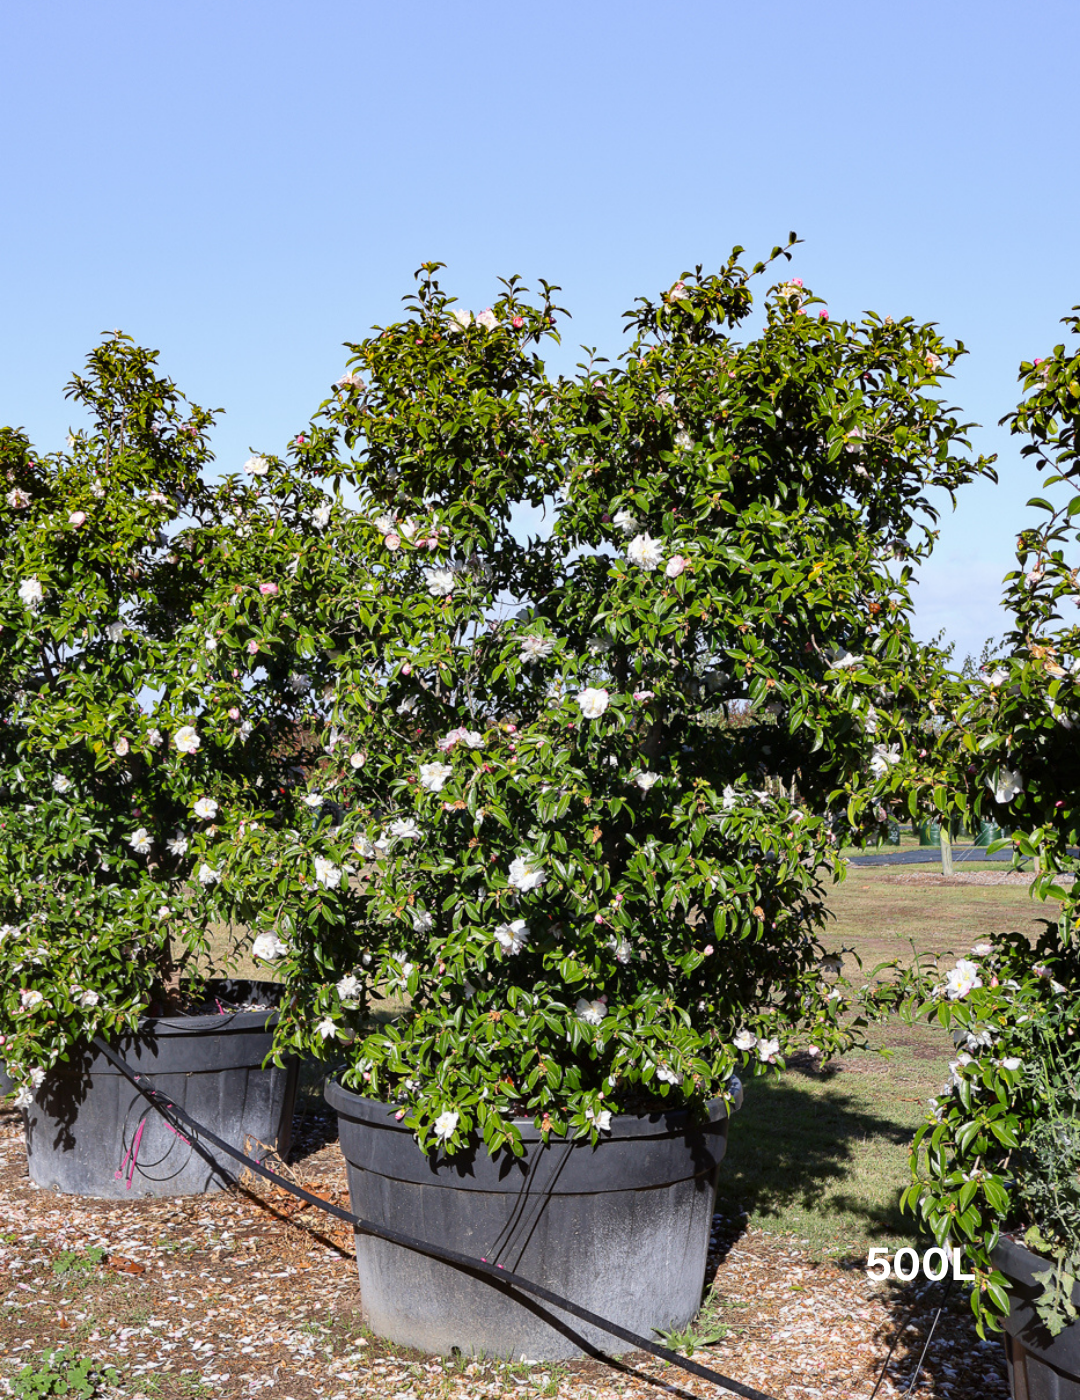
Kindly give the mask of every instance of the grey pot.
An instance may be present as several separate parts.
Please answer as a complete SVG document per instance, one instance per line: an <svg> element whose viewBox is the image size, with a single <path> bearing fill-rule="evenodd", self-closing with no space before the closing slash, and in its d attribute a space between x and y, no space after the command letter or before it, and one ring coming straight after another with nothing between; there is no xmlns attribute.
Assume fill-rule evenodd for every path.
<svg viewBox="0 0 1080 1400"><path fill-rule="evenodd" d="M192 1133L177 1134L136 1088L100 1052L89 1046L75 1049L47 1075L26 1112L29 1174L37 1185L66 1193L100 1198L159 1197L200 1194L224 1188L241 1169L229 1160L216 1164L214 1148L201 1146ZM284 1068L261 1066L272 1046L276 1009L142 1018L138 1035L117 1039L114 1049L132 1068L222 1138L260 1159L271 1146L285 1156L289 1145L298 1071L295 1058ZM234 1001L255 999L275 1003L281 989L271 984L235 981L210 983L210 993Z"/></svg>
<svg viewBox="0 0 1080 1400"><path fill-rule="evenodd" d="M719 1165L726 1150L728 1115L722 1099L710 1102L705 1121L693 1122L686 1111L615 1117L595 1149L587 1140L543 1142L532 1120L517 1120L526 1150L521 1159L504 1152L492 1160L481 1142L449 1158L424 1155L391 1106L357 1095L332 1082L324 1094L337 1113L353 1211L360 1217L503 1267L641 1335L688 1325L700 1306ZM357 1254L364 1319L381 1337L425 1351L546 1360L576 1357L595 1349L610 1353L628 1350L629 1345L566 1314L389 1242L358 1233ZM741 1089L735 1080L735 1106L741 1104Z"/></svg>
<svg viewBox="0 0 1080 1400"><path fill-rule="evenodd" d="M1080 1322L1071 1323L1055 1338L1039 1321L1033 1301L1042 1292L1042 1284L1033 1279L1034 1272L1046 1270L1049 1261L1003 1235L992 1256L992 1262L1010 1281L1010 1314L1004 1321L1006 1354L1012 1396L1017 1400L1080 1400ZM1080 1307L1080 1284L1073 1291L1073 1302Z"/></svg>

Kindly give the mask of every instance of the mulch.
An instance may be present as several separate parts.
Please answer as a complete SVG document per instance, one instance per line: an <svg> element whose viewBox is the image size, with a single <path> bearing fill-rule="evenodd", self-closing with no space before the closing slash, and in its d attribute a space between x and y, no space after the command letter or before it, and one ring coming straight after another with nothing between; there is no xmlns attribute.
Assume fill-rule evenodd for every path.
<svg viewBox="0 0 1080 1400"><path fill-rule="evenodd" d="M159 1200L96 1201L34 1188L27 1175L21 1113L0 1108L0 1394L11 1394L11 1377L52 1347L70 1345L78 1355L116 1367L120 1383L102 1388L102 1400L242 1400L351 1400L368 1396L404 1400L544 1396L591 1400L669 1395L715 1400L731 1394L646 1357L625 1357L613 1367L595 1361L511 1366L491 1361L423 1356L386 1345L363 1327L351 1231L259 1178L215 1195ZM747 1226L744 1217L716 1217L709 1264L715 1314L728 1331L718 1342L695 1349L694 1359L781 1400L867 1400L906 1313L914 1308L877 1395L903 1395L940 1298L940 1285L881 1285L868 1279L861 1260L817 1263L794 1242ZM968 1307L958 1295L943 1312L914 1395L959 1400L995 1400L1008 1394L1001 1342L978 1340ZM336 1203L348 1205L345 1171L331 1115L317 1113L304 1121L287 1170L300 1184ZM89 1263L86 1249L105 1251L103 1262Z"/></svg>

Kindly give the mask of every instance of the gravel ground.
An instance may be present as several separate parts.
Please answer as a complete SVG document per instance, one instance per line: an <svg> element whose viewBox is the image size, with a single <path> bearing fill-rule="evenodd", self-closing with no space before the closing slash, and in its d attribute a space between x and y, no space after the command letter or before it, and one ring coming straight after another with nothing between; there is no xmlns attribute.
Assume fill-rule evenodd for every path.
<svg viewBox="0 0 1080 1400"><path fill-rule="evenodd" d="M668 1394L712 1400L732 1393L647 1358L629 1357L616 1364L506 1365L419 1356L389 1347L363 1328L351 1232L264 1181L201 1198L101 1202L34 1189L27 1176L21 1114L3 1108L0 1112L0 1394L11 1394L11 1377L55 1346L70 1346L79 1355L116 1368L120 1380L101 1389L103 1400L241 1400L350 1400L367 1395L407 1400L536 1395L584 1400ZM859 1259L840 1265L814 1262L797 1243L717 1216L709 1265L712 1287L693 1358L781 1400L866 1400L907 1310L915 1307L878 1395L903 1394L939 1300L939 1286L886 1286L869 1281ZM955 1297L941 1319L914 1395L955 1400L994 1400L1007 1396L1001 1343L978 1341L964 1300ZM315 1114L302 1127L288 1172L308 1189L347 1206L344 1166L330 1115Z"/></svg>

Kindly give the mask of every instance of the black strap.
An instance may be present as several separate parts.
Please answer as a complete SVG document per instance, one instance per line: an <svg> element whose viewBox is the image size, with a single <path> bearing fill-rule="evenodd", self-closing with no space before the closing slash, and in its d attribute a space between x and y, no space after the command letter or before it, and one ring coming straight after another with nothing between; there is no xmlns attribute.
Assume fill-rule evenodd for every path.
<svg viewBox="0 0 1080 1400"><path fill-rule="evenodd" d="M745 1400L770 1400L774 1398L690 1360L586 1309L515 1273L362 1219L293 1184L229 1144L199 1123L162 1093L148 1084L99 1036L92 1042L135 1086L168 1121L175 1118L252 1171L316 1208L340 1219L362 1233L386 1240L418 1253L464 1269L499 1285L508 1285L533 1295L595 1327L710 1383L724 1387Z"/></svg>

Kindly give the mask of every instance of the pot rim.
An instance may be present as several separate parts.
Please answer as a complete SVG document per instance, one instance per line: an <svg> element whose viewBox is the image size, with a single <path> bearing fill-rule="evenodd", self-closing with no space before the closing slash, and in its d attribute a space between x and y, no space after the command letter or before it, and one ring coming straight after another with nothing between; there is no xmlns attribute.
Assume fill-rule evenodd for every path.
<svg viewBox="0 0 1080 1400"><path fill-rule="evenodd" d="M262 1010L244 1009L209 1013L175 1014L154 1016L140 1015L137 1035L155 1035L190 1034L208 1031L239 1030L259 1028L269 1029L276 1024L279 1016L279 1003L284 991L284 984L249 978L217 978L208 980L206 984L208 992L242 985L266 994L265 999L272 1004ZM132 1038L133 1033L125 1032L116 1038L121 1041Z"/></svg>
<svg viewBox="0 0 1080 1400"><path fill-rule="evenodd" d="M601 1135L600 1142L633 1137L651 1137L684 1131L688 1128L704 1128L728 1118L742 1106L743 1096L741 1081L734 1074L729 1081L731 1088L731 1104L720 1096L706 1102L707 1117L693 1118L689 1108L658 1109L646 1114L618 1114L612 1116L611 1130ZM348 1089L336 1079L329 1079L324 1088L324 1098L339 1115L372 1126L413 1135L414 1130L392 1116L402 1107ZM542 1143L542 1135L533 1118L516 1116L507 1120L518 1128L524 1141ZM589 1144L586 1137L557 1138L558 1142Z"/></svg>

